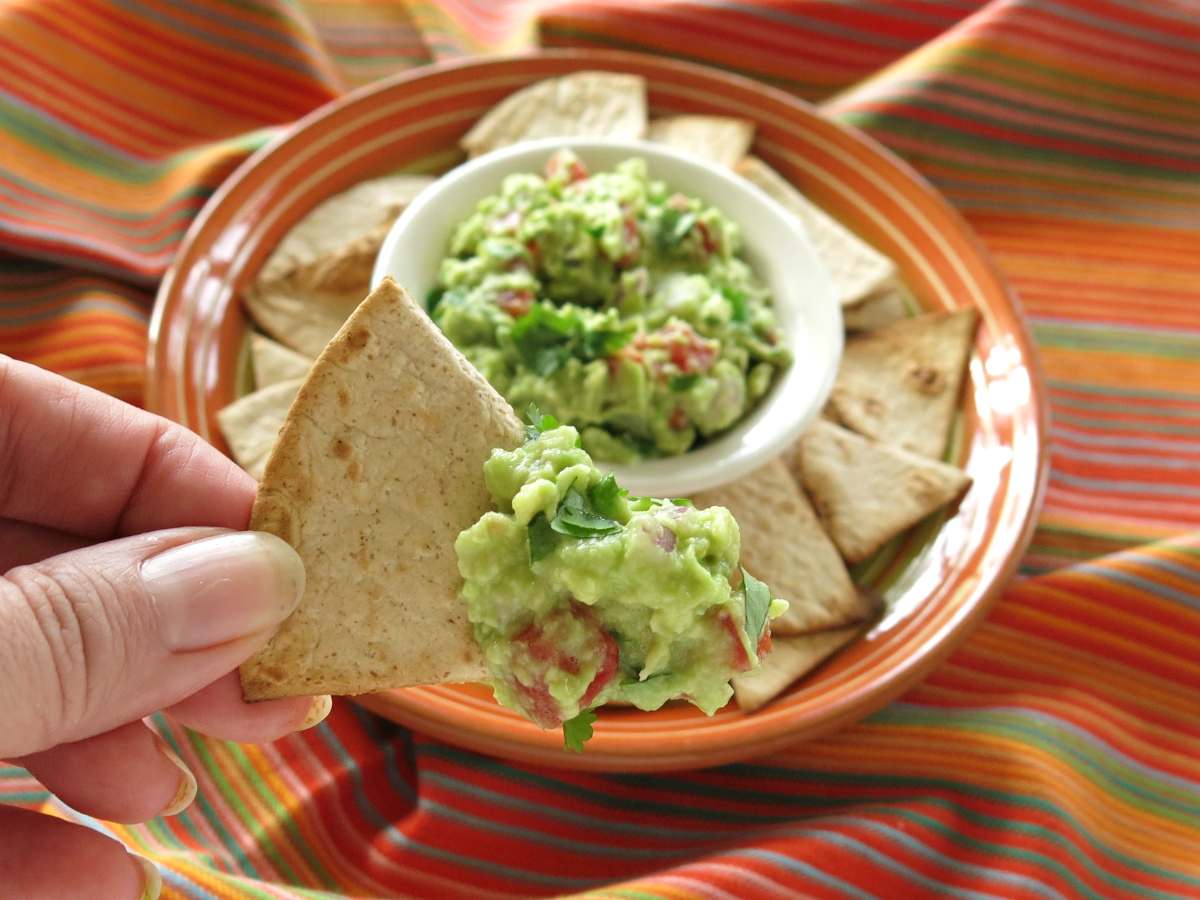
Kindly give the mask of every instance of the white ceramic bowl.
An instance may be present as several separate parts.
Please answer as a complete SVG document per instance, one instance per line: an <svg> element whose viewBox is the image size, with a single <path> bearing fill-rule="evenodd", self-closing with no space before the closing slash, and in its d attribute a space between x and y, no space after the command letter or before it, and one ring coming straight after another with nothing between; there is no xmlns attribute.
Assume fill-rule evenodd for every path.
<svg viewBox="0 0 1200 900"><path fill-rule="evenodd" d="M397 220L382 246L373 273L374 285L390 275L420 301L435 285L438 268L453 229L471 214L479 200L499 190L503 177L518 172L540 172L552 151L565 146L573 150L592 172L610 169L631 155L645 158L651 177L663 180L672 188L715 206L742 227L744 257L770 288L785 340L795 359L751 413L724 434L680 456L653 459L626 466L598 465L615 473L620 483L636 495L685 496L732 481L784 451L819 413L832 386L842 351L843 331L840 307L828 274L811 247L801 226L786 210L753 185L728 170L662 145L639 141L586 138L563 138L525 142L485 154L452 170L420 194Z"/></svg>

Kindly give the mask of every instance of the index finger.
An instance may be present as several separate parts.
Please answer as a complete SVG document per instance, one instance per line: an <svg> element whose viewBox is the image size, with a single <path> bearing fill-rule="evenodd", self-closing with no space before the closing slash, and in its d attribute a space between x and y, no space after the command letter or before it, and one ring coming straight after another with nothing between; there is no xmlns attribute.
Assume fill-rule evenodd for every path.
<svg viewBox="0 0 1200 900"><path fill-rule="evenodd" d="M256 490L254 480L197 435L169 421L41 369L0 355L0 517L60 530L95 540L187 525L205 525L241 529L247 525Z"/></svg>

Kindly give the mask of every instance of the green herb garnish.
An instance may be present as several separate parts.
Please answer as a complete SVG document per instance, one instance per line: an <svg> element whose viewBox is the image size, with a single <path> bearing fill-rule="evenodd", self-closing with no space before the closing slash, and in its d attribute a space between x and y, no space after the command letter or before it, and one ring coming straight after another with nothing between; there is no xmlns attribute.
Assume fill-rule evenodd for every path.
<svg viewBox="0 0 1200 900"><path fill-rule="evenodd" d="M676 506L691 507L695 506L694 502L688 498L672 498L671 502Z"/></svg>
<svg viewBox="0 0 1200 900"><path fill-rule="evenodd" d="M771 592L767 585L758 580L742 567L742 586L745 604L744 629L752 647L756 646L766 625L768 611L772 601Z"/></svg>
<svg viewBox="0 0 1200 900"><path fill-rule="evenodd" d="M678 210L671 207L663 209L659 234L660 243L664 248L669 249L678 246L694 226L697 220L696 214L689 210Z"/></svg>
<svg viewBox="0 0 1200 900"><path fill-rule="evenodd" d="M581 712L576 716L562 723L562 729L564 741L564 747L568 750L575 752L582 752L584 744L593 736L593 725L597 718L596 713L589 709Z"/></svg>
<svg viewBox="0 0 1200 900"><path fill-rule="evenodd" d="M528 528L529 540L529 552L531 564L543 559L553 551L557 542L557 536L550 523L544 513L540 513L530 521Z"/></svg>
<svg viewBox="0 0 1200 900"><path fill-rule="evenodd" d="M559 505L554 519L550 523L550 527L557 533L577 538L585 538L610 534L620 531L622 527L619 523L595 511L587 497L572 486Z"/></svg>
<svg viewBox="0 0 1200 900"><path fill-rule="evenodd" d="M621 498L628 496L628 491L618 486L614 476L610 473L589 488L588 495L594 510L600 515L614 520L618 518L621 512Z"/></svg>
<svg viewBox="0 0 1200 900"><path fill-rule="evenodd" d="M539 407L532 402L526 410L526 419L528 424L525 428L525 440L534 440L542 433L558 427L560 423L554 416L542 413Z"/></svg>
<svg viewBox="0 0 1200 900"><path fill-rule="evenodd" d="M697 383L700 377L698 373L690 373L670 376L668 383L671 390L680 392L689 389Z"/></svg>
<svg viewBox="0 0 1200 900"><path fill-rule="evenodd" d="M635 326L631 323L614 328L589 328L580 317L569 310L557 311L548 303L537 303L525 314L517 319L510 331L510 336L525 365L541 377L549 377L565 365L570 358L577 358L586 362L611 356L627 344L632 339Z"/></svg>
<svg viewBox="0 0 1200 900"><path fill-rule="evenodd" d="M728 287L724 287L720 291L726 299L730 302L732 311L731 316L732 321L742 323L748 322L749 317L747 299L744 293L736 289Z"/></svg>

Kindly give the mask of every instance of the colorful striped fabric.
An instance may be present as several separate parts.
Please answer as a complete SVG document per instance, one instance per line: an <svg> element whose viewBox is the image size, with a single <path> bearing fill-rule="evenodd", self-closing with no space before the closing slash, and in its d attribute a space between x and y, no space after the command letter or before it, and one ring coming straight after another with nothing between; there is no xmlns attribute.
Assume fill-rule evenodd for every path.
<svg viewBox="0 0 1200 900"><path fill-rule="evenodd" d="M483 758L385 723L344 702L321 728L262 748L210 741L162 722L164 733L199 776L201 796L184 815L131 828L94 823L161 863L168 897L522 896L577 893L616 898L840 896L1200 897L1200 456L1200 11L1191 0L934 0L585 2L455 0L436 4L379 0L0 0L0 348L138 403L152 289L192 216L235 164L288 122L351 86L430 60L542 43L656 51L740 71L824 102L827 113L864 129L910 162L968 216L1023 301L1042 350L1054 416L1047 504L1024 570L983 626L928 681L864 723L773 757L705 772L628 776L570 774ZM52 803L21 770L0 767L0 800L32 806Z"/></svg>

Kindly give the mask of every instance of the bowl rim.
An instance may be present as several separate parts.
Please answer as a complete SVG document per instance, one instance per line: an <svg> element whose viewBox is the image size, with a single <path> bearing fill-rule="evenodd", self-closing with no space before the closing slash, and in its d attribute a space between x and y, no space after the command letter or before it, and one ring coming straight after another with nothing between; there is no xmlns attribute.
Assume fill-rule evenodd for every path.
<svg viewBox="0 0 1200 900"><path fill-rule="evenodd" d="M717 765L793 745L849 724L878 709L929 673L980 623L1017 567L1034 533L1049 474L1049 412L1043 369L1018 297L1005 282L984 245L959 212L908 163L856 127L822 117L810 103L763 82L709 66L630 51L555 49L492 57L451 60L401 72L338 97L302 117L246 159L217 187L187 230L160 283L151 317L147 348L147 409L187 420L194 415L187 391L199 391L202 402L213 384L200 385L181 357L195 339L191 317L180 315L179 305L193 305L185 293L194 263L208 263L212 237L223 230L223 221L264 190L276 158L302 144L305 133L352 108L426 80L469 75L471 79L504 78L518 86L584 69L640 73L651 79L692 78L729 93L752 93L763 105L798 111L803 118L819 117L839 134L845 152L888 169L911 188L905 205L928 204L962 240L971 257L962 263L985 279L1004 327L1000 332L1018 349L1029 384L1018 431L1022 438L1021 469L1008 479L1007 502L988 529L985 546L997 545L989 572L975 576L968 597L934 635L916 645L894 665L818 706L782 710L754 728L716 734L695 733L680 742L667 722L641 736L598 732L595 748L582 755L567 755L551 741L534 741L514 722L480 723L449 688L400 689L357 699L382 715L458 745L515 760L592 771L656 771ZM240 308L231 313L236 325L241 319Z"/></svg>
<svg viewBox="0 0 1200 900"><path fill-rule="evenodd" d="M674 168L706 183L707 200L728 216L717 194L739 195L755 209L745 210L737 223L749 243L745 219L751 219L749 231L758 232L761 227L775 231L786 252L804 257L799 268L811 276L802 281L789 278L790 265L767 258L772 254L750 250L763 264L751 266L770 288L774 306L794 314L805 335L780 324L797 361L776 375L769 391L720 434L681 454L620 465L597 461L598 468L613 473L621 484L634 493L661 496L688 496L734 482L783 453L818 416L834 385L844 343L841 307L827 270L814 248L805 228L777 200L729 169L682 150L643 139L562 136L523 141L487 152L455 166L418 194L391 226L375 260L371 284L375 287L401 264L405 242L438 215L438 206L470 185L472 203L495 191L514 164L523 167L532 160L566 147L585 157L594 152L643 156L655 168ZM807 364L817 353L822 364L818 367ZM455 204L467 205L467 201L456 196ZM805 348L820 348L806 355Z"/></svg>

